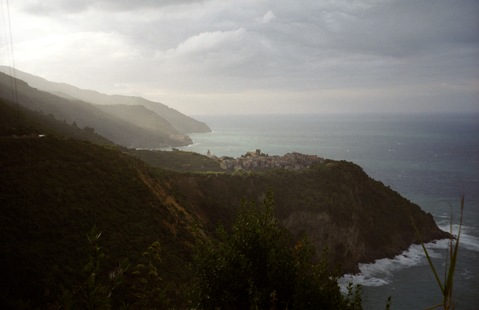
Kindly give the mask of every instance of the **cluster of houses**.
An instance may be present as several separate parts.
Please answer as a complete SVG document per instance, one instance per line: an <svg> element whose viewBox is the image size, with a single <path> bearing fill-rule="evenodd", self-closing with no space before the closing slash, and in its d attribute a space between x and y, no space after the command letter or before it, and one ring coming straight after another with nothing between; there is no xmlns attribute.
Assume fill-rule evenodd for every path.
<svg viewBox="0 0 479 310"><path fill-rule="evenodd" d="M214 156L208 151L208 156L216 159L219 161L221 168L227 171L244 170L278 169L300 170L309 168L313 163L320 163L324 161L324 159L315 155L308 155L295 152L286 154L282 156L270 156L267 154L263 154L259 148L257 150L249 152L238 158L224 157L218 158Z"/></svg>

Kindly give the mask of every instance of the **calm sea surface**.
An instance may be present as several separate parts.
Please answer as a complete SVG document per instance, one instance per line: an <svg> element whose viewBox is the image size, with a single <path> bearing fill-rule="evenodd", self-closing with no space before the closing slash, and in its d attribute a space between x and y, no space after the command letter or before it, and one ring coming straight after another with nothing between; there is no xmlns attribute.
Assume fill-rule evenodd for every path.
<svg viewBox="0 0 479 310"><path fill-rule="evenodd" d="M204 121L212 128L212 133L190 135L195 144L182 149L206 154L209 149L213 155L237 157L251 150L258 149L270 155L280 155L294 151L339 160L343 159L357 163L372 177L384 183L432 214L440 227L449 231L451 207L454 215L452 229L457 230L460 195L465 194L465 211L463 232L455 281L455 298L458 309L479 309L479 115L271 115L237 116L198 116L197 119ZM363 296L365 309L384 309L388 295L392 297L392 309L422 309L436 305L442 300L438 287L420 247L413 246L407 251L393 259L378 260L373 264L360 265L361 274L342 278L342 282L352 281L363 285ZM437 268L443 273L448 242L442 241L428 245Z"/></svg>

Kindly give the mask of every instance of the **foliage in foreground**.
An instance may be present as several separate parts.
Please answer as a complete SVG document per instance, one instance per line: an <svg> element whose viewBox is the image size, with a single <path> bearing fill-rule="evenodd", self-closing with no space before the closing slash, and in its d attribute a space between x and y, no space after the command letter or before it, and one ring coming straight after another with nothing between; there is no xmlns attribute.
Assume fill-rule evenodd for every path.
<svg viewBox="0 0 479 310"><path fill-rule="evenodd" d="M272 209L274 204L271 193L264 200L263 206L259 207L252 203L244 203L229 233L223 227L218 228L216 240L203 241L198 244L192 268L195 276L190 299L192 308L206 309L361 309L361 301L358 288L351 290L347 297L341 294L337 281L338 277L329 270L326 260L313 263L314 249L305 238L293 245L291 235L278 222L273 216Z"/></svg>
<svg viewBox="0 0 479 310"><path fill-rule="evenodd" d="M160 276L159 271L161 247L158 241L154 242L141 256L138 265L131 264L128 258L120 260L114 269L110 270L104 265L105 251L100 245L100 238L102 234L95 226L87 236L90 252L86 264L79 270L74 270L77 278L73 284L59 283L62 293L56 302L49 305L50 308L65 309L164 309L172 307L167 296L168 287Z"/></svg>
<svg viewBox="0 0 479 310"><path fill-rule="evenodd" d="M244 203L230 234L223 227L218 228L218 239L199 242L192 267L195 276L194 283L189 292L191 307L198 309L361 309L360 287L355 288L350 284L347 296L343 296L338 288L337 275L330 271L326 259L313 263L314 249L305 238L293 245L291 236L272 215L273 199L269 193L262 207ZM133 268L128 259L121 260L113 271L109 271L103 264L105 253L99 242L101 234L95 226L87 236L90 253L83 268L77 271L77 281L71 286L62 288L63 295L53 307L69 309L123 309L168 308L172 306L166 294L167 288L159 273L160 257L161 248L159 242L155 242L142 254L143 260Z"/></svg>

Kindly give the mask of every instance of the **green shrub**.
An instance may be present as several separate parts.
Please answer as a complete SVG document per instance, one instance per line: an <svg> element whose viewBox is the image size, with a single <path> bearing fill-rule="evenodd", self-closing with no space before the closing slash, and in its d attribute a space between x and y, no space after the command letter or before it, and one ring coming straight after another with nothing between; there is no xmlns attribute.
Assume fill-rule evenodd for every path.
<svg viewBox="0 0 479 310"><path fill-rule="evenodd" d="M272 212L274 203L270 192L264 200L263 206L259 207L252 203L243 203L236 220L229 233L220 226L217 231L217 240L198 242L192 267L195 276L190 296L191 307L201 309L350 309L361 309L361 303L358 291L351 290L351 294L346 298L341 294L337 281L337 276L331 272L326 260L322 260L317 263L313 263L314 249L305 238L294 244L288 231L279 225Z"/></svg>

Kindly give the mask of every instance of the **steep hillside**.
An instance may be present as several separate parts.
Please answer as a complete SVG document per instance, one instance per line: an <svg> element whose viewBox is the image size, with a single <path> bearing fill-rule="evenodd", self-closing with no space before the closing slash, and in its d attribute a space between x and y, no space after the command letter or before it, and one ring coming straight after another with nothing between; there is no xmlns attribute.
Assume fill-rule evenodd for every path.
<svg viewBox="0 0 479 310"><path fill-rule="evenodd" d="M175 180L174 184L183 199L183 204L191 204L200 208L204 218L209 219L210 228L214 227L220 222L229 225L232 220L232 209L239 207L241 199L261 201L269 189L273 191L276 203L275 213L283 223L295 236L308 235L319 253L326 247L332 263L341 265L343 271L357 271L358 262L371 262L376 259L395 256L405 250L413 243L418 242L412 223L413 219L419 228L424 240L431 241L449 236L438 228L431 214L426 214L420 208L381 183L372 179L358 166L352 163L328 160L309 169L297 172L281 170L260 173L251 173L243 175L230 175L220 174L203 176L197 175L182 176Z"/></svg>
<svg viewBox="0 0 479 310"><path fill-rule="evenodd" d="M203 122L198 121L175 110L163 104L138 97L114 95L109 96L107 95L101 94L98 96L89 97L91 101L97 104L116 104L137 105L141 105L155 112L166 119L179 131L183 133L198 133L209 132L212 130Z"/></svg>
<svg viewBox="0 0 479 310"><path fill-rule="evenodd" d="M170 139L181 143L182 142L186 145L192 143L192 140L187 136L181 133L172 125L162 117L143 106L137 105L131 105L115 104L113 105L96 105L97 108L126 122L160 135L167 135Z"/></svg>
<svg viewBox="0 0 479 310"><path fill-rule="evenodd" d="M159 240L161 247L161 263L158 272L163 281L162 286L169 290L166 297L174 301L187 281L187 271L184 267L188 263L191 247L202 232L195 215L179 206L170 189L171 185L167 175L148 169L141 161L133 159L118 151L75 140L65 140L47 136L17 138L0 136L0 189L0 228L2 239L0 246L0 265L4 267L0 281L0 308L18 307L18 301L29 302L32 307L57 302L63 288L72 288L79 273L88 262L89 252L86 235L94 227L103 232L100 244L106 256L102 265L106 277L118 264L119 260L128 257L132 268L142 260L142 255L152 243ZM121 300L133 303L137 300L123 296ZM184 303L184 297L174 303Z"/></svg>
<svg viewBox="0 0 479 310"><path fill-rule="evenodd" d="M71 124L62 121L56 120L52 114L46 115L39 112L32 111L22 106L17 106L13 103L0 98L0 136L11 136L48 135L66 137L94 143L101 145L115 145L113 142L97 134L94 129L90 127L86 127L82 129L75 125L75 123Z"/></svg>
<svg viewBox="0 0 479 310"><path fill-rule="evenodd" d="M74 123L81 128L86 127L92 128L101 135L118 144L128 147L132 147L155 148L163 146L180 146L189 144L192 141L188 137L179 133L163 132L149 130L123 120L113 115L104 112L94 105L78 100L70 100L45 92L32 88L26 83L18 79L16 85L20 105L24 106L32 110L41 112L45 114L52 114L56 119L65 121L68 123ZM0 72L0 97L8 100L12 100L12 78Z"/></svg>
<svg viewBox="0 0 479 310"><path fill-rule="evenodd" d="M20 79L26 82L31 86L40 90L46 91L68 99L76 99L99 105L110 105L114 104L127 105L141 105L156 113L161 117L167 120L178 131L183 134L192 133L208 132L211 131L207 125L181 113L174 109L170 108L162 103L150 101L140 97L113 95L108 95L90 90L85 90L63 83L55 83L31 74L16 70L16 76ZM0 71L10 75L11 68L0 65Z"/></svg>

